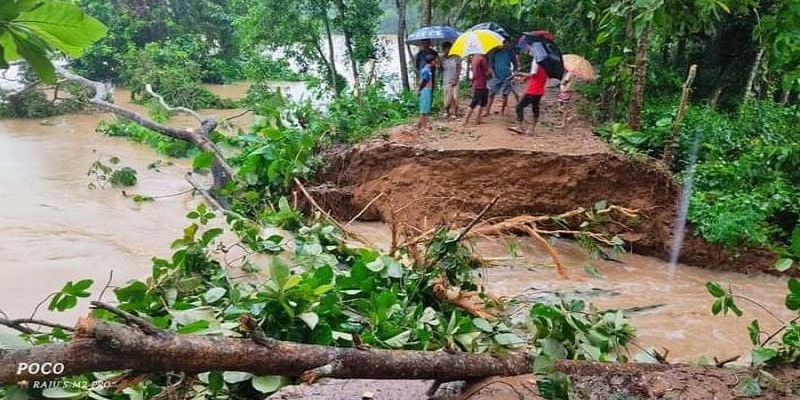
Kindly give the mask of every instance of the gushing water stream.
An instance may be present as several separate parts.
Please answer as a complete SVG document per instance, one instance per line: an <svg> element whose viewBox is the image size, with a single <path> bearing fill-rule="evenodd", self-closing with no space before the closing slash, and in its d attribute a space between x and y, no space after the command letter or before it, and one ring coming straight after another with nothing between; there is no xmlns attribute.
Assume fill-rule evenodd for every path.
<svg viewBox="0 0 800 400"><path fill-rule="evenodd" d="M668 281L672 282L674 278L678 263L681 249L685 235L688 210L693 188L695 170L697 159L700 140L700 135L696 135L693 141L686 175L683 184L676 221L674 225L670 255L668 273Z"/></svg>

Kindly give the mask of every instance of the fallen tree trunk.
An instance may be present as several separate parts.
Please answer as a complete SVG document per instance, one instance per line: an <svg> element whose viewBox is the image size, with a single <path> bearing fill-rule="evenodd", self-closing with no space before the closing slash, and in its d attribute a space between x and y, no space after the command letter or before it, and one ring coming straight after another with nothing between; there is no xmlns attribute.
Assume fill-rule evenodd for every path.
<svg viewBox="0 0 800 400"><path fill-rule="evenodd" d="M496 375L518 375L530 372L531 361L527 354L516 354L501 358L490 354L450 353L443 351L361 350L356 348L342 348L277 341L262 344L250 339L175 334L164 331L149 335L135 328L89 318L82 318L77 325L72 342L46 345L0 354L0 384L9 384L27 380L46 380L90 372L129 369L145 373L152 372L184 371L190 373L219 370L240 371L263 375L303 376L305 380L312 381L319 377L393 379L433 379L444 381L470 379ZM61 374L34 374L29 371L18 373L19 365L45 362L62 363L64 368Z"/></svg>
<svg viewBox="0 0 800 400"><path fill-rule="evenodd" d="M36 380L47 380L90 372L128 369L143 373L159 373L173 371L196 373L207 371L240 371L263 375L299 376L310 383L321 377L379 379L432 379L440 382L478 379L493 376L512 376L530 374L533 359L526 353L513 353L502 357L489 354L453 353L442 351L417 351L340 348L279 341L186 335L127 326L86 317L79 320L72 342L37 346L29 349L0 353L0 385ZM559 360L555 364L555 369L572 377L574 391L592 398L606 398L615 393L652 398L678 393L690 399L718 398L735 398L738 384L749 377L758 376L758 371L750 368L725 368L662 364L605 364L586 361ZM23 371L20 366L47 362L63 364L64 369L57 374L31 373L29 369ZM786 387L797 386L797 370L780 371ZM776 394L783 390L773 389Z"/></svg>

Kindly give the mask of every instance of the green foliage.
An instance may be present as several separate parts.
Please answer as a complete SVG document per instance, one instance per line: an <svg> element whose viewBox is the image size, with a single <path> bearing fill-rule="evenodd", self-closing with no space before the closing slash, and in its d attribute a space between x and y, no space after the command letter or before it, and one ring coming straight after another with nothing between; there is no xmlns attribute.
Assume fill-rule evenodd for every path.
<svg viewBox="0 0 800 400"><path fill-rule="evenodd" d="M344 95L333 100L328 107L328 116L333 126L337 139L343 142L353 143L361 141L374 134L378 128L394 125L407 121L417 113L417 98L409 93L405 93L395 98L390 98L379 86L372 86L365 90L360 101L353 95ZM436 105L442 102L435 102Z"/></svg>
<svg viewBox="0 0 800 400"><path fill-rule="evenodd" d="M109 136L116 137L124 137L137 142L146 144L155 149L160 153L173 157L180 158L190 156L198 151L190 144L184 141L166 137L141 126L135 123L124 120L117 120L113 122L101 122L98 124L97 131Z"/></svg>
<svg viewBox="0 0 800 400"><path fill-rule="evenodd" d="M109 35L90 49L74 64L77 71L94 80L112 80L125 84L129 84L125 78L131 76L131 68L137 68L126 63L132 58L130 53L137 53L149 44L177 47L200 67L199 79L206 83L222 83L242 79L242 65L236 34L232 25L235 11L228 2L220 0L183 0L172 2L153 2L144 7L134 2L111 2L92 0L79 0L80 5L111 28Z"/></svg>
<svg viewBox="0 0 800 400"><path fill-rule="evenodd" d="M55 69L48 58L51 53L58 51L72 57L80 56L84 49L104 36L106 32L105 26L95 19L87 15L75 4L65 1L37 0L20 0L16 1L5 1L0 7L0 69L7 68L9 62L24 59L40 78L47 83L52 83L56 80Z"/></svg>
<svg viewBox="0 0 800 400"><path fill-rule="evenodd" d="M751 352L752 365L757 367L769 365L784 364L794 364L800 361L800 326L797 322L800 317L800 282L795 278L790 278L787 285L788 289L785 299L785 305L788 310L797 313L797 317L788 322L784 322L776 331L769 333L761 330L761 325L758 320L753 320L748 327L748 334L754 347ZM729 310L738 316L742 316L743 312L734 301L743 300L764 308L753 300L744 296L733 293L730 289L726 290L717 282L706 282L706 289L716 299L711 307L712 313L716 315L721 312L725 316ZM755 386L742 387L743 390L754 391ZM780 340L775 340L780 333Z"/></svg>
<svg viewBox="0 0 800 400"><path fill-rule="evenodd" d="M113 168L121 161L116 157L111 157L108 160L110 166L97 159L90 167L86 175L94 177L94 182L88 184L89 189L102 188L106 188L109 183L114 187L128 187L133 186L137 183L136 170L129 167L123 167L119 169Z"/></svg>
<svg viewBox="0 0 800 400"><path fill-rule="evenodd" d="M789 244L791 231L795 226L800 209L800 147L796 144L800 138L795 128L800 120L800 113L796 107L781 107L769 101L748 101L734 114L726 114L705 106L689 106L683 125L680 151L675 165L678 170L687 170L693 141L698 139L700 143L694 180L694 191L690 202L689 219L698 233L708 240L720 243L732 250L742 245L759 247ZM644 114L642 131L631 131L622 124L612 124L600 130L600 135L620 149L629 153L661 157L666 140L671 136L675 101L649 107Z"/></svg>
<svg viewBox="0 0 800 400"><path fill-rule="evenodd" d="M598 311L592 308L586 309L586 304L581 300L562 301L554 305L536 304L530 309L530 323L532 327L534 344L537 349L536 370L547 371L555 359L584 359L604 362L615 361L625 361L626 357L616 352L624 349L634 337L634 328L626 320L621 310Z"/></svg>
<svg viewBox="0 0 800 400"><path fill-rule="evenodd" d="M145 86L151 84L155 92L164 97L165 101L172 106L180 106L194 109L211 108L228 108L234 104L224 101L200 84L203 76L206 72L198 61L196 53L206 45L195 38L188 38L184 37L179 40L156 43L149 43L141 49L132 48L123 56L121 61L125 68L120 74L120 78L124 81L134 95L146 95Z"/></svg>
<svg viewBox="0 0 800 400"><path fill-rule="evenodd" d="M74 308L77 304L77 299L89 297L91 293L87 291L93 285L93 280L89 279L85 279L74 283L70 281L66 283L64 287L58 292L54 294L48 306L48 310L54 311L63 311Z"/></svg>

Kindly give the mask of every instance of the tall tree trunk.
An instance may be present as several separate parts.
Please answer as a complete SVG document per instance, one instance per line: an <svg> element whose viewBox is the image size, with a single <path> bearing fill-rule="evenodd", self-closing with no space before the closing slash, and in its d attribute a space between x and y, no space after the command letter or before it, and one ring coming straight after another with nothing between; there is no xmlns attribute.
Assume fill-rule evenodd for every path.
<svg viewBox="0 0 800 400"><path fill-rule="evenodd" d="M427 26L431 26L432 22L432 0L421 0L422 13L421 18L421 26L423 27Z"/></svg>
<svg viewBox="0 0 800 400"><path fill-rule="evenodd" d="M358 68L358 63L353 52L352 33L347 25L347 7L343 0L336 0L335 2L339 13L342 30L344 36L347 54L350 61L354 83L353 85L356 92L357 97L360 98L360 80Z"/></svg>
<svg viewBox="0 0 800 400"><path fill-rule="evenodd" d="M396 0L395 2L399 19L398 23L397 40L397 44L399 56L401 80L403 91L410 91L410 86L408 70L408 63L406 55L406 44L405 40L407 28L406 25L406 14L407 0Z"/></svg>
<svg viewBox="0 0 800 400"><path fill-rule="evenodd" d="M335 53L333 38L330 26L330 22L328 17L327 10L322 10L324 24L328 47L328 61L329 69L331 76L330 78L332 87L336 96L338 97L339 92L338 83L337 85L338 77L338 73L336 68Z"/></svg>
<svg viewBox="0 0 800 400"><path fill-rule="evenodd" d="M631 92L631 98L628 110L628 127L633 130L641 130L641 112L643 104L646 83L648 62L648 43L652 25L648 24L641 33L638 40Z"/></svg>
<svg viewBox="0 0 800 400"><path fill-rule="evenodd" d="M691 88L696 75L697 65L693 64L689 69L688 75L682 89L682 94L678 108L677 114L673 126L671 139L666 143L663 154L663 158L664 164L670 167L672 166L673 158L678 151L680 144L680 135L682 124L689 101L691 92Z"/></svg>
<svg viewBox="0 0 800 400"><path fill-rule="evenodd" d="M754 93L754 86L756 78L757 77L759 68L760 68L762 59L765 52L765 47L761 46L758 51L752 65L751 69L745 89L745 98L749 98L753 97Z"/></svg>

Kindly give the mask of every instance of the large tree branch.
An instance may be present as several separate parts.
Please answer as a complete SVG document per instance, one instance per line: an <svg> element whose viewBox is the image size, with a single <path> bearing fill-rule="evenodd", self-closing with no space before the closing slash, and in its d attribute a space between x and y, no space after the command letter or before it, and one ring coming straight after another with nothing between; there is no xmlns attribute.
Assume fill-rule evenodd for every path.
<svg viewBox="0 0 800 400"><path fill-rule="evenodd" d="M448 381L499 375L516 375L528 373L532 367L528 354L513 354L502 358L490 354L452 353L440 351L362 350L354 348L342 348L277 341L268 347L249 339L171 334L148 335L135 328L86 317L79 321L72 341L68 343L50 344L0 354L0 384L10 384L25 380L50 380L59 376L54 375L33 374L28 371L17 372L19 364L26 363L58 362L64 364L64 371L60 376L69 376L88 372L130 369L145 373L176 371L192 373L216 370L241 371L264 375L276 375L318 377L321 372L326 376L338 378L405 379L433 379Z"/></svg>
<svg viewBox="0 0 800 400"><path fill-rule="evenodd" d="M341 348L277 341L264 344L252 339L175 334L163 331L150 335L137 328L86 317L80 319L71 342L37 346L27 349L0 353L0 385L36 380L47 380L90 372L118 370L133 370L140 374L179 371L191 374L207 371L240 371L263 375L279 375L300 377L310 382L322 377L380 379L430 379L440 381L470 380L492 376L509 376L530 374L532 358L526 353L512 353L502 357L490 354L454 353L443 351L364 350L355 348ZM662 364L602 363L583 361L557 360L554 369L571 376L574 390L584 398L609 398L613 395L625 394L642 398L670 398L674 395L689 399L724 398L738 398L737 385L744 379L757 375L759 371L749 368L725 368ZM774 394L798 386L798 370L785 368L769 371L779 378L784 387L774 389ZM20 366L46 362L63 364L65 370L58 374L34 374Z"/></svg>
<svg viewBox="0 0 800 400"><path fill-rule="evenodd" d="M229 179L234 176L233 170L227 162L218 147L210 140L209 135L217 126L217 121L213 117L202 120L198 131L174 128L161 124L133 111L119 106L108 101L108 89L106 85L72 73L60 66L56 66L56 71L67 79L95 91L94 95L89 101L95 104L100 109L130 120L144 127L168 137L188 142L207 152L211 152L215 157L215 163L221 173L215 175L215 187L221 187L225 182L217 182L216 178Z"/></svg>

